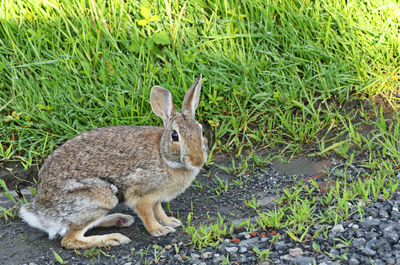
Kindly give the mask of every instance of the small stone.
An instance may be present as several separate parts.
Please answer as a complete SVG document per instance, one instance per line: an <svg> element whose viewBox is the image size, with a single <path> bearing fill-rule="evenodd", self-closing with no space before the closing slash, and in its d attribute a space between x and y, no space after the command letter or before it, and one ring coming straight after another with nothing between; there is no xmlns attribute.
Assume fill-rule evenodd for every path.
<svg viewBox="0 0 400 265"><path fill-rule="evenodd" d="M332 232L330 233L343 233L345 230L342 224L338 224L338 225L333 226L330 231Z"/></svg>
<svg viewBox="0 0 400 265"><path fill-rule="evenodd" d="M386 264L383 260L379 259L374 259L376 260L373 260L372 264L377 265L386 265Z"/></svg>
<svg viewBox="0 0 400 265"><path fill-rule="evenodd" d="M237 238L232 238L231 241L231 243L239 243L241 240Z"/></svg>
<svg viewBox="0 0 400 265"><path fill-rule="evenodd" d="M246 232L242 232L238 234L238 237L241 238L249 239L251 237L250 233Z"/></svg>
<svg viewBox="0 0 400 265"><path fill-rule="evenodd" d="M177 254L175 254L174 257L174 259L180 262L182 262L183 261L181 255Z"/></svg>
<svg viewBox="0 0 400 265"><path fill-rule="evenodd" d="M389 216L388 212L384 211L385 210L380 210L379 213L379 217L385 219L387 219Z"/></svg>
<svg viewBox="0 0 400 265"><path fill-rule="evenodd" d="M366 243L366 240L363 238L357 238L353 240L352 243L353 246L359 249L363 247Z"/></svg>
<svg viewBox="0 0 400 265"><path fill-rule="evenodd" d="M366 232L362 229L357 229L355 232L355 236L359 238L360 238L364 237L365 233Z"/></svg>
<svg viewBox="0 0 400 265"><path fill-rule="evenodd" d="M398 211L396 211L392 210L391 215L391 220L397 222L400 220L400 212Z"/></svg>
<svg viewBox="0 0 400 265"><path fill-rule="evenodd" d="M397 243L399 240L399 235L396 233L384 231L384 238L388 240L391 243Z"/></svg>
<svg viewBox="0 0 400 265"><path fill-rule="evenodd" d="M239 252L240 253L246 253L248 249L245 247L240 247Z"/></svg>
<svg viewBox="0 0 400 265"><path fill-rule="evenodd" d="M130 262L127 262L122 265L132 265L134 263ZM29 263L30 265L32 264L30 263Z"/></svg>
<svg viewBox="0 0 400 265"><path fill-rule="evenodd" d="M366 232L365 234L365 238L368 240L377 238L379 236L378 233L374 232Z"/></svg>
<svg viewBox="0 0 400 265"><path fill-rule="evenodd" d="M340 255L338 251L336 249L332 248L330 251L330 254L334 256L334 257L338 257Z"/></svg>
<svg viewBox="0 0 400 265"><path fill-rule="evenodd" d="M297 265L313 265L315 261L316 260L312 257L297 256L293 259L293 263Z"/></svg>
<svg viewBox="0 0 400 265"><path fill-rule="evenodd" d="M227 259L223 256L217 256L219 257L215 257L213 260L213 263L216 264L220 264L226 260Z"/></svg>
<svg viewBox="0 0 400 265"><path fill-rule="evenodd" d="M202 253L201 257L202 259L206 259L210 258L213 253L211 252L206 252Z"/></svg>
<svg viewBox="0 0 400 265"><path fill-rule="evenodd" d="M368 218L364 220L360 223L360 226L368 230L372 228L373 227L377 227L382 222L378 219L370 218Z"/></svg>
<svg viewBox="0 0 400 265"><path fill-rule="evenodd" d="M274 245L276 251L282 251L286 250L287 247L285 242L283 241L277 241L279 242L275 242Z"/></svg>
<svg viewBox="0 0 400 265"><path fill-rule="evenodd" d="M224 247L226 247L230 244L230 240L229 239L226 239L216 248L220 251L224 251L222 250L226 248Z"/></svg>
<svg viewBox="0 0 400 265"><path fill-rule="evenodd" d="M348 265L357 265L361 263L356 259L357 258L352 257L348 260Z"/></svg>
<svg viewBox="0 0 400 265"><path fill-rule="evenodd" d="M364 248L360 251L365 255L372 257L376 255L376 251L373 250L367 247Z"/></svg>
<svg viewBox="0 0 400 265"><path fill-rule="evenodd" d="M300 248L296 248L292 249L289 249L289 255L293 257L300 256L303 254L303 250Z"/></svg>
<svg viewBox="0 0 400 265"><path fill-rule="evenodd" d="M396 263L395 259L391 258L387 258L386 260L386 264L388 265L392 265L396 264Z"/></svg>
<svg viewBox="0 0 400 265"><path fill-rule="evenodd" d="M280 259L282 259L286 261L290 261L294 259L293 258L291 255L287 254L280 257Z"/></svg>
<svg viewBox="0 0 400 265"><path fill-rule="evenodd" d="M199 259L200 257L201 256L195 253L192 253L190 257L192 258L190 259Z"/></svg>
<svg viewBox="0 0 400 265"><path fill-rule="evenodd" d="M247 240L242 240L242 241L238 243L239 248L240 247L245 246L243 247L255 246L257 242L258 244L259 239L256 237L252 237L254 238L246 239Z"/></svg>
<svg viewBox="0 0 400 265"><path fill-rule="evenodd" d="M228 253L232 254L237 252L238 251L238 247L226 247L225 249Z"/></svg>

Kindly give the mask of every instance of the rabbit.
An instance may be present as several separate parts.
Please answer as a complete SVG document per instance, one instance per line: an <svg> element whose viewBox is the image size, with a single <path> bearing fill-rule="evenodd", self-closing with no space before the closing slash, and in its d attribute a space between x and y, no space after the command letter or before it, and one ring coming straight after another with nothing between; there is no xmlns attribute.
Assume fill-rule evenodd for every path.
<svg viewBox="0 0 400 265"><path fill-rule="evenodd" d="M85 232L93 227L130 226L134 221L133 216L119 213L107 215L119 202L123 202L137 213L151 236L163 236L176 231L175 228L182 224L180 220L166 215L160 203L170 201L187 189L203 166L208 156L207 144L202 125L195 120L195 112L199 102L202 79L201 74L184 96L181 112L176 111L170 91L159 86L151 88L150 101L153 112L163 120L163 127L147 126L113 126L94 129L83 133L66 142L52 153L45 161L38 174L37 192L32 202L21 206L20 213L21 218L31 226L48 232L50 240L58 236L62 237L61 244L64 248L73 249L112 246L129 243L131 239L119 233L114 233L103 235L85 236Z"/></svg>

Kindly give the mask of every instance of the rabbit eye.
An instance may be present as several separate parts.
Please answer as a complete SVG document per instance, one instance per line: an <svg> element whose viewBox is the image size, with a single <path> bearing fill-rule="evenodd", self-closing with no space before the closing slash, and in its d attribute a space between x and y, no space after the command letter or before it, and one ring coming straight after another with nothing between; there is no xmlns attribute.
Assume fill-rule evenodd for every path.
<svg viewBox="0 0 400 265"><path fill-rule="evenodd" d="M173 130L171 135L172 141L177 142L179 141L179 137L177 132L174 130Z"/></svg>
<svg viewBox="0 0 400 265"><path fill-rule="evenodd" d="M204 137L205 132L204 128L202 128L202 134Z"/></svg>

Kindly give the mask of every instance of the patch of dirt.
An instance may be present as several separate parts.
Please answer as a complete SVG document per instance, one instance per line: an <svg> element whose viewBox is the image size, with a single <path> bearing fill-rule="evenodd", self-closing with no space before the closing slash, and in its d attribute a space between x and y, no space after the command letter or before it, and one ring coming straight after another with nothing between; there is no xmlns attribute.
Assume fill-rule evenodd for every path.
<svg viewBox="0 0 400 265"><path fill-rule="evenodd" d="M270 208L276 204L277 193L285 187L290 187L302 179L313 178L324 180L325 172L332 165L331 160L302 157L289 163L275 162L270 166L264 167L240 177L227 173L215 166L205 168L197 178L198 182L193 183L184 193L170 203L171 214L180 218L185 226L187 222L187 217L190 212L192 216L191 224L197 227L203 224L215 223L219 214L226 217L226 223L237 223L250 217L256 216L255 210L245 205L245 201L254 198L260 201L260 208ZM72 250L63 249L60 245L60 239L49 240L47 234L29 226L18 217L6 223L0 218L0 252L1 262L5 264L22 264L32 262L38 264L55 264L56 260L52 251L56 251L69 264L90 264L93 260L88 258L78 254ZM191 241L188 235L180 228L174 233L164 237L156 238L149 235L141 221L132 210L123 205L119 205L113 212L121 212L130 214L135 217L135 222L130 228L95 228L89 231L87 235L113 233L121 233L132 239L132 243L104 250L109 257L101 255L101 264L117 264L121 257L127 256L143 251L156 244L163 246L178 243L189 246ZM5 180L9 187L23 187L32 183L37 173L36 169L24 171L17 167L7 174L2 170L1 178ZM229 159L217 162L221 164L230 164ZM134 264L142 264L145 260L135 260ZM228 190L224 190L224 183L228 183Z"/></svg>

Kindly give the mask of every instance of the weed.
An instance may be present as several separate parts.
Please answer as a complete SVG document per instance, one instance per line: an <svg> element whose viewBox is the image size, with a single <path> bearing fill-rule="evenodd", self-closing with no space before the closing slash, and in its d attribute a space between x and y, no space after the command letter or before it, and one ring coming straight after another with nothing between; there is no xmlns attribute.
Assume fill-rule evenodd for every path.
<svg viewBox="0 0 400 265"><path fill-rule="evenodd" d="M64 261L58 253L53 249L51 249L53 253L53 254L55 257L58 263L63 264L67 264L68 262L69 261Z"/></svg>
<svg viewBox="0 0 400 265"><path fill-rule="evenodd" d="M247 199L244 200L244 204L248 207L253 208L255 210L257 210L259 208L260 202L257 200L256 200L254 196L253 196L251 200L247 200Z"/></svg>
<svg viewBox="0 0 400 265"><path fill-rule="evenodd" d="M269 228L276 229L280 229L286 226L286 222L283 219L283 218L285 214L285 209L283 208L276 208L273 210L268 210L265 212L258 213L258 217L256 219L257 224L263 229Z"/></svg>
<svg viewBox="0 0 400 265"><path fill-rule="evenodd" d="M216 186L214 190L214 191L218 196L224 193L228 192L229 188L229 186L228 181L224 181L220 178L217 176L215 176L216 179L215 184L216 182Z"/></svg>
<svg viewBox="0 0 400 265"><path fill-rule="evenodd" d="M222 242L223 238L233 233L234 227L232 223L230 226L224 223L225 218L218 214L218 220L213 224L205 225L201 225L197 228L191 225L191 216L189 213L187 220L187 224L183 226L183 230L188 233L191 237L193 246L199 249L209 246L213 246L214 247L218 245ZM211 217L209 221L214 221Z"/></svg>
<svg viewBox="0 0 400 265"><path fill-rule="evenodd" d="M271 253L270 249L268 249L260 250L256 245L253 249L254 253L255 252L257 256L260 260L264 260L264 261L268 260L269 256Z"/></svg>

